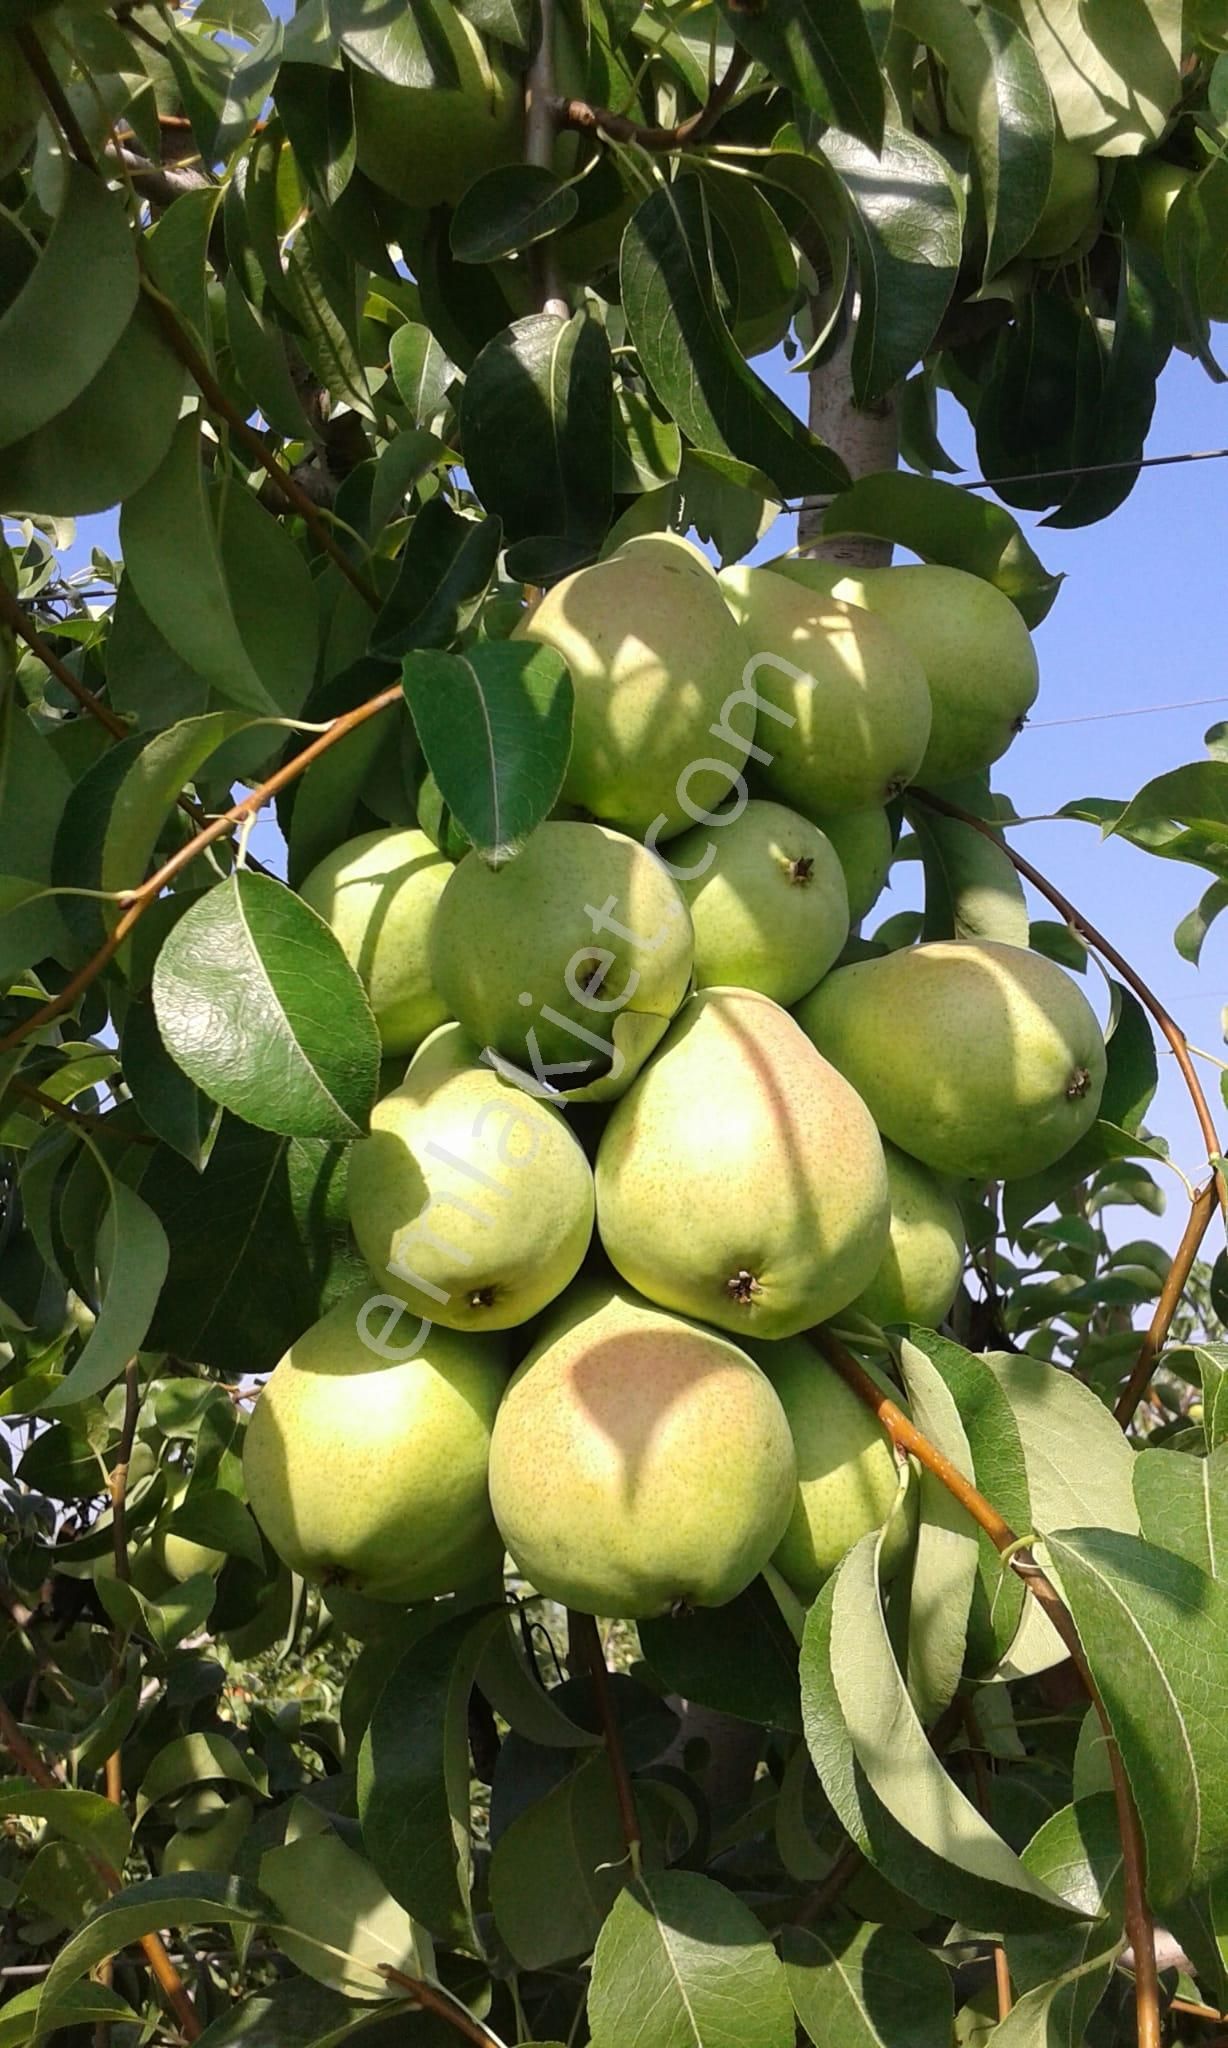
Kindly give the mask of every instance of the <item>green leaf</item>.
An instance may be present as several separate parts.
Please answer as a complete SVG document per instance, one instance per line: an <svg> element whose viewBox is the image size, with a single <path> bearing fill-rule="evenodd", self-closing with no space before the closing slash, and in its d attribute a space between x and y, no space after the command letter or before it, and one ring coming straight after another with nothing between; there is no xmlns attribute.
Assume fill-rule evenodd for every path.
<svg viewBox="0 0 1228 2048"><path fill-rule="evenodd" d="M991 1501L1011 1527L1023 1532L1032 1527L1024 1454L1017 1424L1002 1387L985 1361L943 1337L927 1331L911 1330L908 1348L921 1351L945 1383L956 1404L971 1454L977 1487ZM968 1663L973 1674L987 1673L997 1665L1015 1637L1027 1593L1018 1575L1004 1567L998 1551L984 1532L978 1529L978 1584L973 1596L968 1635Z"/></svg>
<svg viewBox="0 0 1228 2048"><path fill-rule="evenodd" d="M70 160L64 167L63 201L44 251L23 286L0 317L0 448L22 440L66 410L93 382L130 323L138 298L139 278L135 244L122 199L93 174Z"/></svg>
<svg viewBox="0 0 1228 2048"><path fill-rule="evenodd" d="M515 1734L540 1747L590 1748L601 1738L572 1719L531 1668L517 1643L512 1616L509 1611L504 1629L495 1632L484 1649L476 1680L480 1692Z"/></svg>
<svg viewBox="0 0 1228 2048"><path fill-rule="evenodd" d="M963 197L944 158L918 135L888 126L880 155L851 135L831 131L823 138L823 154L841 179L848 196L861 295L852 353L854 403L865 409L881 401L928 350L951 297L962 256Z"/></svg>
<svg viewBox="0 0 1228 2048"><path fill-rule="evenodd" d="M43 2024L68 1989L103 1961L146 1933L156 1932L167 1927L197 1927L229 1924L254 1925L267 1918L268 1908L255 1891L235 1878L203 1873L186 1873L149 1879L125 1888L104 1903L62 1947L45 1979L39 2009Z"/></svg>
<svg viewBox="0 0 1228 2048"><path fill-rule="evenodd" d="M947 1813L939 1850L931 1849L912 1832L913 1807L907 1807L907 1826L879 1799L855 1752L832 1672L833 1603L839 1572L822 1589L807 1618L801 1660L803 1714L807 1744L819 1779L844 1829L872 1866L911 1898L970 1927L994 1923L999 1928L1043 1928L1055 1925L1055 1905L1028 1878L1014 1885L986 1877L977 1847L989 1825L975 1814L972 1852L963 1838L966 1803L951 1785L927 1744L921 1782L929 1781L940 1813L949 1796L960 1802ZM996 1846L991 1852L994 1866L1012 1872L1007 1845L989 1831ZM902 1693L902 1682L888 1646L889 1668Z"/></svg>
<svg viewBox="0 0 1228 2048"><path fill-rule="evenodd" d="M579 201L574 187L562 183L552 170L544 166L525 163L504 165L481 174L467 189L452 215L449 231L452 252L459 262L489 263L523 249L559 230L575 216Z"/></svg>
<svg viewBox="0 0 1228 2048"><path fill-rule="evenodd" d="M251 664L271 700L282 714L294 714L301 708L314 678L319 642L318 606L315 585L306 560L285 526L261 505L255 492L231 478L211 492L210 499L221 568L238 631ZM214 682L219 695L229 701L243 701L238 691Z"/></svg>
<svg viewBox="0 0 1228 2048"><path fill-rule="evenodd" d="M1057 0L1011 0L1032 43L1053 98L1064 138L1103 156L1135 155L1159 138L1180 95L1182 0L1081 0L1076 10Z"/></svg>
<svg viewBox="0 0 1228 2048"><path fill-rule="evenodd" d="M193 1484L184 1501L165 1525L165 1532L248 1561L263 1572L264 1552L259 1533L251 1515L235 1494L218 1488L203 1487Z"/></svg>
<svg viewBox="0 0 1228 2048"><path fill-rule="evenodd" d="M417 515L399 559L397 579L370 631L370 653L394 661L413 649L442 647L451 643L472 617L489 586L502 542L502 525L497 517L474 521L453 511L441 498L433 498Z"/></svg>
<svg viewBox="0 0 1228 2048"><path fill-rule="evenodd" d="M1162 1546L1193 1562L1215 1579L1228 1578L1228 1444L1222 1443L1203 1458L1160 1449L1145 1449L1136 1456L1133 1477L1135 1501L1138 1507L1142 1537L1150 1544Z"/></svg>
<svg viewBox="0 0 1228 2048"><path fill-rule="evenodd" d="M480 1952L470 1906L468 1699L483 1652L504 1618L500 1612L479 1617L468 1611L444 1622L422 1641L412 1643L390 1675L364 1736L358 1760L358 1797L364 1847L393 1896L432 1934L454 1946Z"/></svg>
<svg viewBox="0 0 1228 2048"><path fill-rule="evenodd" d="M191 415L180 424L165 459L144 487L124 502L119 535L127 573L144 610L171 647L229 701L260 713L277 713L280 707L253 665L239 627L206 494L199 449L199 419Z"/></svg>
<svg viewBox="0 0 1228 2048"><path fill-rule="evenodd" d="M42 1985L37 1984L9 1998L0 2014L0 2048L26 2048L37 2039L41 2042L53 2033L71 2028L113 2023L140 2025L139 2016L126 2001L104 1986L91 1983L70 1991L39 2019Z"/></svg>
<svg viewBox="0 0 1228 2048"><path fill-rule="evenodd" d="M363 1132L378 1086L379 1039L361 984L327 925L299 898L270 878L241 870L194 903L174 927L158 955L153 986L158 1025L167 1048L188 1076L212 1098L259 1128L299 1137L353 1137Z"/></svg>
<svg viewBox="0 0 1228 2048"><path fill-rule="evenodd" d="M401 2048L406 2039L405 2009L386 2000L378 2005L355 2002L309 1978L297 1976L273 1984L269 1990L253 1993L221 2015L200 2038L200 2048L337 2048L357 2035L367 2035L371 2048Z"/></svg>
<svg viewBox="0 0 1228 2048"><path fill-rule="evenodd" d="M284 1954L316 1981L352 1997L381 1998L391 1995L380 1966L389 1966L416 1977L434 1974L429 1942L424 1955L419 1932L405 1910L390 1894L369 1862L329 1831L303 1835L265 1853L260 1862L259 1883L278 1911L273 1930Z"/></svg>
<svg viewBox="0 0 1228 2048"><path fill-rule="evenodd" d="M290 371L286 340L281 330L264 309L253 306L244 291L238 270L230 267L224 280L227 335L234 369L243 390L277 433L294 440L306 438L312 431Z"/></svg>
<svg viewBox="0 0 1228 2048"><path fill-rule="evenodd" d="M896 24L928 45L947 69L949 86L969 127L988 231L985 277L993 277L1023 249L1041 217L1052 177L1054 122L1050 96L1032 45L1009 14L987 6L975 16L958 0L899 0L894 17Z"/></svg>
<svg viewBox="0 0 1228 2048"><path fill-rule="evenodd" d="M730 456L765 472L786 496L840 490L848 478L841 459L816 440L778 398L751 371L736 348L717 303L710 250L711 225L704 188L697 178L684 178L655 192L640 205L624 233L620 265L623 308L645 377L662 406L697 449Z"/></svg>
<svg viewBox="0 0 1228 2048"><path fill-rule="evenodd" d="M141 491L165 460L176 430L184 381L183 367L165 339L156 314L144 298L137 304L129 323L97 374L57 417L5 450L0 477L0 494L6 509L79 516L101 512Z"/></svg>
<svg viewBox="0 0 1228 2048"><path fill-rule="evenodd" d="M952 2038L953 2008L951 1976L940 1960L913 1935L891 1927L856 1923L842 1916L818 1928L785 1927L781 1947L789 1989L798 2019L815 2048L838 2042L840 2048L948 2048Z"/></svg>
<svg viewBox="0 0 1228 2048"><path fill-rule="evenodd" d="M602 325L583 311L566 321L554 314L531 315L508 326L482 349L468 374L461 403L461 424L466 466L473 487L488 512L499 515L509 541L542 536L564 539L594 551L609 522L612 506L613 450L613 390L610 348Z"/></svg>
<svg viewBox="0 0 1228 2048"><path fill-rule="evenodd" d="M0 1782L0 1813L37 1818L46 1821L56 1834L105 1859L117 1869L122 1869L130 1847L131 1825L125 1812L100 1794L65 1787L43 1788L18 1777Z"/></svg>
<svg viewBox="0 0 1228 2048"><path fill-rule="evenodd" d="M138 1825L149 1808L179 1792L185 1787L220 1779L233 1783L263 1799L268 1793L268 1771L258 1758L248 1760L228 1737L207 1731L182 1736L166 1744L149 1764L136 1796L135 1813Z"/></svg>
<svg viewBox="0 0 1228 2048"><path fill-rule="evenodd" d="M1185 1559L1134 1536L1104 1528L1081 1528L1052 1534L1045 1540L1120 1749L1139 1815L1145 1844L1148 1898L1161 1908L1228 1869L1228 1726L1221 1711L1220 1678L1228 1652L1228 1588Z"/></svg>
<svg viewBox="0 0 1228 2048"><path fill-rule="evenodd" d="M424 755L446 803L472 844L495 866L512 857L531 832L551 811L561 792L571 747L574 691L566 665L559 654L526 641L489 641L476 643L463 656L423 651L407 655L403 664L404 690Z"/></svg>
<svg viewBox="0 0 1228 2048"><path fill-rule="evenodd" d="M771 8L751 9L722 0L722 12L736 37L779 83L822 117L857 135L868 149L876 152L882 144L885 113L885 98L878 57L861 0L788 0Z"/></svg>
<svg viewBox="0 0 1228 2048"><path fill-rule="evenodd" d="M285 289L291 311L301 331L299 345L310 366L333 399L348 404L365 417L372 417L372 403L359 347L360 285L354 259L312 214L296 235L286 260Z"/></svg>
<svg viewBox="0 0 1228 2048"><path fill-rule="evenodd" d="M668 1693L676 1693L703 1706L768 1728L799 1729L801 1725L798 1686L798 1650L777 1602L761 1576L732 1601L716 1609L698 1608L682 1615L642 1621L637 1626L643 1656Z"/></svg>
<svg viewBox="0 0 1228 2048"><path fill-rule="evenodd" d="M157 1151L142 1180L142 1195L164 1226L170 1249L169 1270L149 1334L152 1345L227 1372L240 1356L249 1373L270 1371L291 1342L351 1286L361 1282L365 1269L350 1246L345 1197L346 1149L333 1143L277 1137L224 1114L204 1172L164 1150Z"/></svg>
<svg viewBox="0 0 1228 2048"><path fill-rule="evenodd" d="M162 1226L144 1200L120 1181L110 1181L98 1235L98 1266L102 1297L100 1310L82 1351L67 1376L43 1404L45 1412L62 1410L103 1391L115 1381L144 1343L168 1269L169 1250Z"/></svg>
<svg viewBox="0 0 1228 2048"><path fill-rule="evenodd" d="M1213 1451L1228 1439L1228 1344L1202 1344L1193 1347L1201 1382L1204 1408L1203 1429L1207 1450Z"/></svg>
<svg viewBox="0 0 1228 2048"><path fill-rule="evenodd" d="M212 369L216 367L207 291L209 238L222 194L218 185L206 185L178 196L155 223L143 242L151 281L171 305Z"/></svg>
<svg viewBox="0 0 1228 2048"><path fill-rule="evenodd" d="M1026 948L1029 942L1029 920L1022 884L1003 848L970 825L929 810L922 804L906 805L906 815L920 847L926 882L924 939L952 938L993 941Z"/></svg>
<svg viewBox="0 0 1228 2048"><path fill-rule="evenodd" d="M414 425L424 426L434 419L443 405L449 386L456 377L456 369L428 327L408 320L395 330L390 341L389 358L392 377L398 394Z"/></svg>
<svg viewBox="0 0 1228 2048"><path fill-rule="evenodd" d="M207 1161L220 1125L221 1111L185 1075L166 1050L157 1027L152 1000L134 997L128 1003L120 1041L124 1076L140 1114L151 1131L199 1171Z"/></svg>
<svg viewBox="0 0 1228 2048"><path fill-rule="evenodd" d="M489 1872L489 1896L497 1927L517 1963L524 1969L542 1969L589 1953L614 1902L627 1879L628 1869L609 1759L602 1753L591 1757L553 1789L519 1814L496 1842Z"/></svg>
<svg viewBox="0 0 1228 2048"><path fill-rule="evenodd" d="M907 1651L907 1679L910 1698L923 1724L932 1725L954 1698L963 1667L973 1595L978 1577L979 1552L976 1526L937 1477L923 1468L919 1480L920 1518L911 1571ZM901 1370L914 1422L959 1472L975 1483L972 1453L953 1394L922 1348L905 1340L900 1345Z"/></svg>
<svg viewBox="0 0 1228 2048"><path fill-rule="evenodd" d="M1011 598L1031 629L1046 617L1063 578L1047 573L1012 515L1001 506L949 483L901 472L886 472L861 478L835 498L824 517L824 536L856 534L890 540L930 562L964 569L995 585Z"/></svg>
<svg viewBox="0 0 1228 2048"><path fill-rule="evenodd" d="M712 1879L690 1872L672 1871L640 1879L621 1893L601 1932L594 1952L588 2002L592 2048L792 2048L796 2032L784 1972L761 1926L746 1905Z"/></svg>
<svg viewBox="0 0 1228 2048"><path fill-rule="evenodd" d="M832 1582L830 1667L832 1679L854 1753L878 1799L923 1846L985 1886L985 1913L994 1913L994 1891L1020 1893L1043 1906L1053 1906L1054 1894L1031 1878L1012 1851L945 1771L931 1748L911 1702L891 1648L877 1581L875 1537L866 1537L845 1557Z"/></svg>
<svg viewBox="0 0 1228 2048"><path fill-rule="evenodd" d="M1135 484L1154 410L1157 381L1170 354L1175 336L1175 312L1172 293L1159 261L1152 252L1127 240L1122 244L1117 299L1101 396L1082 442L1080 459L1092 467L1105 464L1107 473L1083 475L1067 486L1058 507L1044 522L1049 527L1071 528L1091 524L1107 516L1123 502Z"/></svg>
<svg viewBox="0 0 1228 2048"><path fill-rule="evenodd" d="M1174 945L1180 956L1192 965L1197 966L1205 939L1213 922L1228 905L1228 882L1214 882L1204 894L1197 906L1183 917L1173 933Z"/></svg>

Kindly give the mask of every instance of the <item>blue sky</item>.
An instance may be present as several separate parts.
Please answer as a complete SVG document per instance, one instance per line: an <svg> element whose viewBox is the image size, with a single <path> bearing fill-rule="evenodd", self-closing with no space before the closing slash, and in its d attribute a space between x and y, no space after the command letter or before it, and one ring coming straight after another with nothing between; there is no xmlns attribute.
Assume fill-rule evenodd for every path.
<svg viewBox="0 0 1228 2048"><path fill-rule="evenodd" d="M1228 677L1222 593L1225 538L1228 533L1228 463L1205 462L1143 472L1125 505L1099 525L1072 532L1044 529L1032 515L1019 515L1046 567L1067 573L1057 601L1037 635L1042 688L1032 721L997 772L997 782L1024 815L1051 814L1071 798L1088 795L1126 798L1153 775L1201 756L1206 727L1228 713ZM1220 1013L1228 998L1228 914L1207 940L1200 971L1187 966L1172 947L1171 931L1211 879L1200 870L1150 857L1085 825L1043 821L1018 830L1017 843L1125 953L1178 1018L1194 1043L1223 1056ZM1228 444L1228 387L1213 386L1199 366L1175 353L1161 381L1147 452L1163 453ZM1197 1174L1204 1154L1189 1102L1170 1055L1161 1054L1161 1084L1151 1118L1188 1174ZM971 435L962 412L948 400L941 424L944 443L976 475ZM790 375L779 353L754 365L795 408L804 409L805 379ZM115 516L82 521L70 559L85 559L91 537L114 546ZM1171 1194L1169 1213L1155 1228L1166 1241L1176 1242L1186 1205L1179 1182L1160 1168ZM909 905L916 871L907 867L884 911ZM258 830L252 850L272 853L276 830L271 817ZM1216 1070L1208 1064L1203 1079L1216 1110L1223 1111ZM781 521L770 538L772 553L792 538ZM1219 695L1225 702L1181 710L1171 707ZM1096 977L1088 991L1102 1009Z"/></svg>

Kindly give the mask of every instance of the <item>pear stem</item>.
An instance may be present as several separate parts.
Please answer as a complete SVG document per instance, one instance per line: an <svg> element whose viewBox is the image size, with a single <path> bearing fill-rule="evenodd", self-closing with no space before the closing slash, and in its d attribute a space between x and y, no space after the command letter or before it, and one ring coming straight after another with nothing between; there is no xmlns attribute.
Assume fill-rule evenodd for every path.
<svg viewBox="0 0 1228 2048"><path fill-rule="evenodd" d="M829 1329L820 1328L808 1333L815 1347L868 1409L873 1412L896 1447L916 1457L947 1489L1000 1551L1004 1567L1013 1570L1040 1604L1066 1648L1100 1722L1110 1766L1123 1861L1126 1931L1134 1951L1138 2048L1161 2048L1160 2002L1154 1924L1145 1891L1143 1842L1139 1819L1111 1723L1088 1663L1072 1614L1028 1547L985 1497L912 1422Z"/></svg>
<svg viewBox="0 0 1228 2048"><path fill-rule="evenodd" d="M1127 1428L1145 1394L1217 1200L1228 1226L1228 1181L1220 1164L1222 1146L1183 1030L1147 983L1116 948L1066 896L1009 843L1000 829L932 792L913 787L909 799L967 825L998 846L1016 870L1059 912L1067 924L1113 967L1149 1013L1173 1053L1189 1093L1206 1147L1213 1179L1194 1197L1189 1220L1165 1281L1151 1325L1144 1336L1134 1368L1116 1403L1115 1418Z"/></svg>
<svg viewBox="0 0 1228 2048"><path fill-rule="evenodd" d="M586 1663L591 1674L603 1739L613 1779L622 1832L633 1881L641 1874L642 1834L632 1785L623 1750L620 1728L610 1692L608 1668L595 1617L568 1609L569 1640L574 1659Z"/></svg>

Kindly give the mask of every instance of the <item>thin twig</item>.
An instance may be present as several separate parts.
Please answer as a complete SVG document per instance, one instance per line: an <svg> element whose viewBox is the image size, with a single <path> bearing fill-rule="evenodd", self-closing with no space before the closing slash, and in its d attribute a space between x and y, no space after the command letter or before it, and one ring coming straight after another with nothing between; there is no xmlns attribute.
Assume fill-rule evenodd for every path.
<svg viewBox="0 0 1228 2048"><path fill-rule="evenodd" d="M272 485L306 524L316 543L373 611L381 608L377 592L341 549L318 508L257 431L232 404L182 324L173 305L161 293L148 274L140 237L135 243L143 291L169 343L213 411L226 421L232 434L268 476ZM29 27L14 30L17 44L77 162L96 175L101 175L99 163L37 38Z"/></svg>
<svg viewBox="0 0 1228 2048"><path fill-rule="evenodd" d="M125 1408L116 1457L109 1476L109 1490L112 1507L113 1552L117 1579L130 1584L131 1574L127 1543L126 1504L130 1463L140 1411L140 1392L138 1358L133 1357L124 1369Z"/></svg>
<svg viewBox="0 0 1228 2048"><path fill-rule="evenodd" d="M960 1702L961 1717L968 1745L978 1808L984 1817L990 1818L991 1794L990 1775L980 1746L982 1738L971 1701L966 1699ZM1008 1961L1004 1944L995 1941L992 1945L999 2024L1009 2016L1012 2006L1012 1995Z"/></svg>
<svg viewBox="0 0 1228 2048"><path fill-rule="evenodd" d="M498 2036L478 2021L468 2009L444 1990L424 1980L410 1976L392 1966L380 1964L379 1969L385 1980L413 1997L424 2010L434 2014L450 2025L478 2048L504 2048Z"/></svg>
<svg viewBox="0 0 1228 2048"><path fill-rule="evenodd" d="M111 1117L78 1110L45 1093L36 1086L15 1078L8 1085L12 1093L39 1106L61 1121L83 1132L121 1138L124 1142L152 1145L158 1141L147 1132L130 1131L116 1124Z"/></svg>
<svg viewBox="0 0 1228 2048"><path fill-rule="evenodd" d="M715 84L704 106L681 122L667 127L640 124L629 117L576 98L558 98L551 103L554 120L560 126L636 144L651 152L666 152L682 148L699 141L720 116L741 83L751 60L747 53L735 47L722 78Z"/></svg>
<svg viewBox="0 0 1228 2048"><path fill-rule="evenodd" d="M873 1412L896 1446L912 1455L942 1483L990 1539L1041 1606L1068 1651L1101 1724L1109 1760L1123 1859L1126 1934L1134 1951L1138 2048L1160 2048L1161 2030L1154 1925L1145 1894L1143 1844L1139 1820L1111 1723L1090 1669L1074 1620L1058 1591L1013 1530L971 1482L929 1441L829 1330L812 1331L812 1341L853 1392Z"/></svg>
<svg viewBox="0 0 1228 2048"><path fill-rule="evenodd" d="M556 132L554 81L555 0L538 0L538 43L525 79L524 162L549 169L552 165ZM555 244L550 239L534 244L529 252L534 297L541 311L566 319L570 311L560 277Z"/></svg>
<svg viewBox="0 0 1228 2048"><path fill-rule="evenodd" d="M1171 1262L1150 1324L1144 1336L1136 1362L1115 1406L1114 1416L1123 1429L1129 1427L1140 1404L1147 1396L1150 1380L1216 1205L1215 1180L1208 1180L1195 1196L1181 1240Z"/></svg>
<svg viewBox="0 0 1228 2048"><path fill-rule="evenodd" d="M198 2041L203 2029L181 1978L159 1936L149 1933L138 1937L152 1972L173 2011L183 2033L189 2041ZM0 1698L0 1742L8 1749L27 1776L42 1789L59 1789L60 1780L33 1748L4 1702ZM122 1878L106 1858L93 1853L91 1858L110 1891L114 1893L122 1890Z"/></svg>
<svg viewBox="0 0 1228 2048"><path fill-rule="evenodd" d="M821 1918L837 1901L864 1865L864 1858L856 1843L849 1839L840 1849L828 1870L789 1923L798 1926L806 1926Z"/></svg>
<svg viewBox="0 0 1228 2048"><path fill-rule="evenodd" d="M207 847L258 810L347 733L401 699L402 691L398 682L337 719L289 761L235 805L211 821L142 884L125 895L126 907L104 943L57 995L38 1008L0 1040L0 1052L7 1051L70 1009L114 956L142 914L156 900L164 888Z"/></svg>
<svg viewBox="0 0 1228 2048"><path fill-rule="evenodd" d="M591 1675L604 1744L612 1775L623 1838L633 1880L641 1874L642 1834L632 1785L623 1750L621 1732L611 1696L606 1660L595 1617L568 1609L569 1639L573 1655L583 1659Z"/></svg>

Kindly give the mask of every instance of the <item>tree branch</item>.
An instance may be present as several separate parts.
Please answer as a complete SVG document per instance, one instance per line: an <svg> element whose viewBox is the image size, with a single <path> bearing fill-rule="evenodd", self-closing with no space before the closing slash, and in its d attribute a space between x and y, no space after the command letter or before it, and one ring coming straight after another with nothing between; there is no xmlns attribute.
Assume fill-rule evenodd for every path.
<svg viewBox="0 0 1228 2048"><path fill-rule="evenodd" d="M1126 1933L1134 1951L1138 2048L1162 2048L1154 1924L1145 1894L1143 1844L1139 1820L1112 1727L1088 1663L1072 1616L1057 1590L1012 1529L972 1483L925 1437L831 1332L821 1328L809 1334L816 1347L887 1432L895 1446L911 1454L941 1482L990 1539L1038 1602L1068 1650L1101 1725L1110 1766L1123 1859Z"/></svg>
<svg viewBox="0 0 1228 2048"><path fill-rule="evenodd" d="M15 1079L8 1084L12 1093L39 1106L60 1120L80 1131L88 1131L98 1135L117 1137L128 1143L154 1145L158 1141L147 1132L129 1131L117 1126L110 1117L77 1110L28 1083Z"/></svg>
<svg viewBox="0 0 1228 2048"><path fill-rule="evenodd" d="M608 1669L595 1617L568 1609L569 1639L573 1655L580 1655L589 1667L604 1743L612 1774L622 1833L633 1880L641 1873L642 1835L633 1789L624 1754L620 1729L610 1693Z"/></svg>
<svg viewBox="0 0 1228 2048"><path fill-rule="evenodd" d="M1168 1335L1172 1320L1179 1305L1194 1262L1216 1207L1215 1181L1211 1179L1197 1192L1181 1239L1168 1270L1151 1322L1144 1336L1136 1362L1114 1408L1115 1418L1124 1430L1129 1427L1140 1404L1145 1398L1154 1369Z"/></svg>
<svg viewBox="0 0 1228 2048"><path fill-rule="evenodd" d="M538 0L538 44L525 80L524 162L549 169L552 164L556 129L554 83L555 0ZM533 245L528 253L535 300L541 311L566 319L570 310L562 287L554 245L550 239Z"/></svg>
<svg viewBox="0 0 1228 2048"><path fill-rule="evenodd" d="M468 2009L444 1990L424 1980L412 1977L389 1965L379 1965L380 1973L386 1981L412 1996L423 2010L434 2014L450 2025L477 2048L504 2048L499 2038L474 2017Z"/></svg>
<svg viewBox="0 0 1228 2048"><path fill-rule="evenodd" d="M984 1817L990 1818L991 1802L990 1775L980 1748L982 1738L971 1701L965 1698L960 1704L961 1718L968 1745L978 1808ZM1004 1944L999 1941L992 1944L999 2024L1009 2016L1012 2006L1012 1995L1008 1962Z"/></svg>
<svg viewBox="0 0 1228 2048"><path fill-rule="evenodd" d="M140 236L135 243L143 290L168 341L212 410L225 420L233 436L267 474L275 489L304 521L317 544L373 611L380 609L379 595L340 547L315 503L296 481L272 449L229 400L172 307L149 277ZM101 175L99 164L36 34L23 26L13 31L19 48L78 163L96 175Z"/></svg>
<svg viewBox="0 0 1228 2048"><path fill-rule="evenodd" d="M126 894L126 906L105 942L56 996L38 1008L0 1040L0 1052L7 1051L70 1009L116 954L136 922L167 885L207 847L258 810L341 738L378 712L401 700L402 692L399 682L332 721L328 728L243 799L207 824L141 885Z"/></svg>
<svg viewBox="0 0 1228 2048"><path fill-rule="evenodd" d="M151 1970L172 2009L187 2040L194 2043L203 2031L195 2009L179 1974L159 1936L151 1933L138 1938ZM5 1703L0 1698L0 1740L32 1782L44 1789L59 1789L60 1782L29 1742ZM91 1858L111 1893L122 1890L122 1878L106 1858L93 1854Z"/></svg>
<svg viewBox="0 0 1228 2048"><path fill-rule="evenodd" d="M644 125L609 109L575 98L553 98L550 105L555 125L635 144L652 152L667 152L687 147L701 140L731 100L749 67L749 55L736 47L720 80L713 87L705 106L679 123L669 127Z"/></svg>

